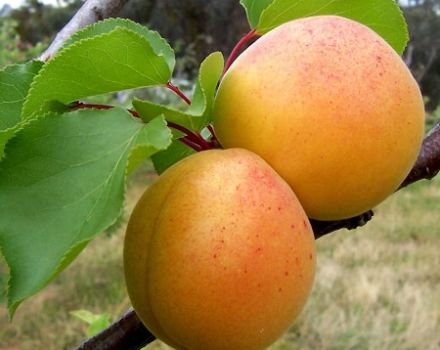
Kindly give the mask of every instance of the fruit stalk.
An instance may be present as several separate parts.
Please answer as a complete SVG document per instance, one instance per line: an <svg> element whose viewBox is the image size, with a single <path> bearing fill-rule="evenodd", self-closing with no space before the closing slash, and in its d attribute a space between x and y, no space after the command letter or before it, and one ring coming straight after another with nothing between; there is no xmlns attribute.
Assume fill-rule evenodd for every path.
<svg viewBox="0 0 440 350"><path fill-rule="evenodd" d="M223 74L224 75L235 60L239 55L244 46L254 39L258 38L259 34L254 30L248 32L236 45L231 52L229 56L226 61L224 69Z"/></svg>
<svg viewBox="0 0 440 350"><path fill-rule="evenodd" d="M198 149L193 148L197 151L211 149L213 148L211 144L206 141L200 134L193 132L186 128L178 124L171 122L167 123L169 127L182 132L187 135L186 136L185 138L190 141L198 147L200 149Z"/></svg>
<svg viewBox="0 0 440 350"><path fill-rule="evenodd" d="M180 88L170 82L169 81L166 85L166 87L172 91L178 96L186 103L190 106L192 102L191 101L180 89Z"/></svg>

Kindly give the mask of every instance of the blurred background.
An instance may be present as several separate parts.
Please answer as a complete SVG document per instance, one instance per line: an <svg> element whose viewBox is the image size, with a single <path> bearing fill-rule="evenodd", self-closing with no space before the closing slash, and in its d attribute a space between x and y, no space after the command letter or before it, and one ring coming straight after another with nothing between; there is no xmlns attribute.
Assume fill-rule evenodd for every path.
<svg viewBox="0 0 440 350"><path fill-rule="evenodd" d="M318 240L318 271L313 294L300 318L283 337L270 350L311 349L440 350L440 178L430 182L424 181L397 193L376 209L376 217L366 227L351 231L340 231ZM129 306L124 284L121 259L123 234L130 211L142 192L156 177L150 164L146 164L129 181L126 211L120 222L92 242L72 265L44 290L21 306L11 323L8 319L5 304L5 294L7 282L7 268L0 256L0 350L33 349L72 349L85 338L119 317ZM177 60L175 80L189 95L200 63L210 52L221 50L226 56L238 40L249 30L244 11L236 0L130 0L119 16L132 19L158 31L170 41L176 52ZM0 0L0 68L12 63L25 61L37 57L82 4L82 0ZM425 98L427 129L440 119L440 0L401 0L400 4L409 25L411 39L403 58L418 82ZM156 88L136 93L163 103L179 105L177 98L164 89ZM126 92L102 99L120 102L128 101L134 92ZM145 349L170 349L157 341Z"/></svg>

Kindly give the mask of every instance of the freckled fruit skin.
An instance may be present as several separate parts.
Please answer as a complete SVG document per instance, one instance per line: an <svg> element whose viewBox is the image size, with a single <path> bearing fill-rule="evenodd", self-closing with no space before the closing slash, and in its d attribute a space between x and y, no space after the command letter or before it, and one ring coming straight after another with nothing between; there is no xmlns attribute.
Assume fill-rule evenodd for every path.
<svg viewBox="0 0 440 350"><path fill-rule="evenodd" d="M214 124L218 138L224 147L241 147L255 152L268 162L290 185L298 197L309 217L324 220L342 219L359 214L375 206L396 190L409 172L418 154L424 132L424 106L418 86L400 57L380 36L364 25L338 16L316 16L289 22L278 27L256 41L233 63L220 85L214 107Z"/></svg>
<svg viewBox="0 0 440 350"><path fill-rule="evenodd" d="M191 156L169 168L142 196L129 220L124 247L124 264L127 288L134 308L146 327L157 337L179 350L254 350L265 349L285 331L301 310L311 289L315 266L314 238L308 219L290 187L257 155L242 149L204 151Z"/></svg>

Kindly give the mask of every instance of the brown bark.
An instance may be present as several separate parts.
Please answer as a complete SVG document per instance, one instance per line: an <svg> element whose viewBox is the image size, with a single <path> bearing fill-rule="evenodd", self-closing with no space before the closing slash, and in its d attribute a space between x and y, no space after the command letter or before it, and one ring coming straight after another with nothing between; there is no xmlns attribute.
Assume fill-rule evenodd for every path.
<svg viewBox="0 0 440 350"><path fill-rule="evenodd" d="M47 60L59 50L65 41L67 39L78 30L88 25L96 22L105 18L111 17L116 15L129 0L87 0L78 11L56 36L54 40L46 50L39 58L39 59L44 61Z"/></svg>
<svg viewBox="0 0 440 350"><path fill-rule="evenodd" d="M117 321L97 335L87 340L76 349L79 350L108 350L112 349L125 350L135 350L140 349L149 343L155 340L155 338L143 325L132 309L131 309Z"/></svg>

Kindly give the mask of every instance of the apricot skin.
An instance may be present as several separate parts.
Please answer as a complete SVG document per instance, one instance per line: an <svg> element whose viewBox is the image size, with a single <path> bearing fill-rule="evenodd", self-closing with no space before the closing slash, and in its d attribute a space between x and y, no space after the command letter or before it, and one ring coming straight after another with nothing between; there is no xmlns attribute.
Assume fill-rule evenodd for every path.
<svg viewBox="0 0 440 350"><path fill-rule="evenodd" d="M311 289L315 267L315 252L313 232L304 211L290 188L261 158L245 149L203 151L191 156L169 168L142 196L129 220L124 247L124 264L127 287L134 309L147 328L157 337L177 349L196 350L258 350L266 348L286 330L301 310Z"/></svg>
<svg viewBox="0 0 440 350"><path fill-rule="evenodd" d="M362 24L338 16L316 16L285 23L259 39L239 56L225 75L218 92L214 107L214 124L218 138L225 148L240 147L255 152L268 162L290 185L298 197L309 217L324 220L334 220L354 216L374 207L397 189L410 170L417 157L424 132L424 105L418 86L400 57L380 36Z"/></svg>

